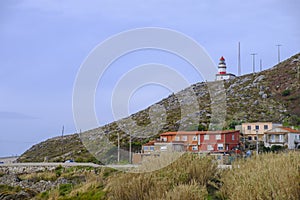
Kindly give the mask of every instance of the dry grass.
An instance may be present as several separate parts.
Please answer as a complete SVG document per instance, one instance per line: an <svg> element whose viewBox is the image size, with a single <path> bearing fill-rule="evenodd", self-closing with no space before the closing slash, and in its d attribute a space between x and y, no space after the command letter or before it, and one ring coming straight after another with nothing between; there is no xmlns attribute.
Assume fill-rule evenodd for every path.
<svg viewBox="0 0 300 200"><path fill-rule="evenodd" d="M205 187L204 186L200 186L195 181L188 185L185 184L181 184L177 186L176 186L171 190L166 193L161 200L181 200L185 199L192 200L207 199L208 193Z"/></svg>
<svg viewBox="0 0 300 200"><path fill-rule="evenodd" d="M50 181L55 181L57 178L57 174L55 172L49 171L45 171L47 172L38 172L29 174L25 174L19 175L19 178L22 180L29 180L35 182L37 182L41 180Z"/></svg>
<svg viewBox="0 0 300 200"><path fill-rule="evenodd" d="M84 199L139 200L149 199L158 200L201 199L223 199L242 200L246 199L265 200L271 199L286 200L286 199L293 200L300 199L300 152L289 152L291 153L271 154L267 154L256 156L246 160L235 161L231 170L218 170L215 162L209 157L204 157L194 154L185 154L165 168L147 173L128 173L116 171L105 167L97 169L86 168L61 169L61 177L67 177L72 180L80 176L84 176L84 181L75 184L70 188L64 188L59 186L53 190L42 193L35 197L35 199ZM27 175L27 179L34 179L38 177L50 178L54 175L46 172L45 176L39 173L32 175ZM149 161L147 166L151 166Z"/></svg>
<svg viewBox="0 0 300 200"><path fill-rule="evenodd" d="M276 199L281 200L283 199L296 200L300 199L300 153L294 152L295 153L268 154L260 155L244 161L235 162L232 170L226 171L222 176L223 185L220 191L221 196L225 199L239 200L263 199L261 200Z"/></svg>
<svg viewBox="0 0 300 200"><path fill-rule="evenodd" d="M155 156L151 156L143 158L143 162L136 168L129 168L127 171L129 172L140 173L156 171L166 167L172 163L180 158L184 153L182 152L176 152L173 151L169 152L162 152L159 156L153 157Z"/></svg>
<svg viewBox="0 0 300 200"><path fill-rule="evenodd" d="M142 173L138 174L134 173L126 173L118 174L112 177L105 189L106 190L108 199L115 200L128 200L135 199L139 200L148 199L172 199L182 197L183 200L187 195L191 195L190 199L206 199L203 197L207 196L208 192L206 188L210 181L216 178L217 172L217 167L209 157L200 157L197 155L189 154L185 154L180 158L167 167L160 170L149 173Z"/></svg>

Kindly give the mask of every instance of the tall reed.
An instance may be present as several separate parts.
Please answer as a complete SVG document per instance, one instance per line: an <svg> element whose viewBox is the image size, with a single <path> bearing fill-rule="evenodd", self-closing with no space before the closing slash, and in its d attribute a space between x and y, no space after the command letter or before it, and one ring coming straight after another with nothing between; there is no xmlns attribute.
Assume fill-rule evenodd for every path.
<svg viewBox="0 0 300 200"><path fill-rule="evenodd" d="M220 194L223 199L242 200L260 199L265 200L271 199L286 200L300 200L300 152L289 152L291 153L267 154L259 155L245 161L238 161L234 163L232 170L225 171L222 176L222 180L223 184L220 190Z"/></svg>

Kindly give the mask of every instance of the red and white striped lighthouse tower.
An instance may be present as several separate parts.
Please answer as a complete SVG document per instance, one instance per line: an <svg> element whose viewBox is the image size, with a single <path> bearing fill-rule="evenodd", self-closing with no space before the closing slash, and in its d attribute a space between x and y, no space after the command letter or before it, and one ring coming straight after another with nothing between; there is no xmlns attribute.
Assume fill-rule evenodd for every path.
<svg viewBox="0 0 300 200"><path fill-rule="evenodd" d="M218 65L218 73L221 74L226 74L226 65L224 57L222 56L220 59L220 61Z"/></svg>
<svg viewBox="0 0 300 200"><path fill-rule="evenodd" d="M226 66L225 60L223 56L220 59L220 61L218 65L218 73L216 75L216 80L225 80L235 78L235 75L230 73L227 73L226 70L227 67Z"/></svg>

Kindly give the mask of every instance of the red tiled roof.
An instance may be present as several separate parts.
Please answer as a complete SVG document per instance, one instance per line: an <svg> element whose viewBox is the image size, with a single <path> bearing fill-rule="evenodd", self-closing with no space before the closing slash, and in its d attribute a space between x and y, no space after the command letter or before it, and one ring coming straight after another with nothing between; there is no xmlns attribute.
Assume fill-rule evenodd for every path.
<svg viewBox="0 0 300 200"><path fill-rule="evenodd" d="M237 130L221 130L217 131L185 131L171 132L167 132L160 134L160 136L164 136L179 135L194 135L211 134L222 134L231 133L240 132Z"/></svg>
<svg viewBox="0 0 300 200"><path fill-rule="evenodd" d="M277 134L281 135L284 134L282 135L287 134L289 133L287 132L265 132L265 134L270 135L275 135L273 134L277 135Z"/></svg>
<svg viewBox="0 0 300 200"><path fill-rule="evenodd" d="M300 133L300 131L287 127L278 127L280 128L287 131L291 133Z"/></svg>
<svg viewBox="0 0 300 200"><path fill-rule="evenodd" d="M142 146L150 146L154 145L155 141L156 140L151 140L153 141L150 141L147 143Z"/></svg>
<svg viewBox="0 0 300 200"><path fill-rule="evenodd" d="M300 133L300 131L287 127L276 127L281 129L285 131L276 132L270 131L265 132L265 134L279 134L294 133Z"/></svg>
<svg viewBox="0 0 300 200"><path fill-rule="evenodd" d="M197 131L182 131L178 132L167 132L160 134L160 136L164 136L177 135L197 135Z"/></svg>

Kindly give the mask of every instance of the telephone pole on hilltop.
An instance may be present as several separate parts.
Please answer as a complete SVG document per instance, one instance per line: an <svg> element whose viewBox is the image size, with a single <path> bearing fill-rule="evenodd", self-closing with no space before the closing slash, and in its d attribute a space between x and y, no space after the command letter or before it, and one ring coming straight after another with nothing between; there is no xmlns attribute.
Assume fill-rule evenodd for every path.
<svg viewBox="0 0 300 200"><path fill-rule="evenodd" d="M252 61L253 69L253 73L255 73L255 55L257 55L257 53L253 53L249 55L252 55L253 60Z"/></svg>
<svg viewBox="0 0 300 200"><path fill-rule="evenodd" d="M241 62L240 49L240 42L238 42L238 76L242 75L241 74Z"/></svg>
<svg viewBox="0 0 300 200"><path fill-rule="evenodd" d="M278 53L277 51L278 55L278 63L280 63L280 47L283 45L280 44L275 45L277 46L278 50L277 49Z"/></svg>
<svg viewBox="0 0 300 200"><path fill-rule="evenodd" d="M262 71L262 59L260 59L260 71Z"/></svg>

